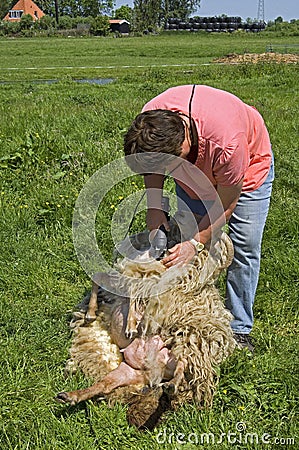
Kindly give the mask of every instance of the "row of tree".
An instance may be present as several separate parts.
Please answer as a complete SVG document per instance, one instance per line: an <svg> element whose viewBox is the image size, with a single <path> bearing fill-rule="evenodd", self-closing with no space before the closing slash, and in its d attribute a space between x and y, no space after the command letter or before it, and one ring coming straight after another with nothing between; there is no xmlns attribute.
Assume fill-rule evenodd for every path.
<svg viewBox="0 0 299 450"><path fill-rule="evenodd" d="M35 2L43 11L47 15L51 17L55 17L58 23L61 16L68 16L72 18L80 17L82 18L91 17L95 18L104 15L116 18L126 19L133 25L135 30L141 31L146 30L153 30L163 25L169 17L177 17L185 21L200 5L200 0L134 0L134 9L127 6L120 7L118 10L114 11L114 0L35 0ZM16 0L2 0L0 7L0 18L4 17L8 11L16 2Z"/></svg>
<svg viewBox="0 0 299 450"><path fill-rule="evenodd" d="M109 34L109 18L124 19L131 23L131 31L156 31L160 29L185 29L180 24L186 22L205 22L219 22L219 29L223 28L223 23L234 22L234 18L223 15L212 18L189 17L200 7L200 0L134 0L134 7L132 8L126 5L114 10L114 0L34 0L37 5L45 12L46 16L33 25L32 16L23 16L20 23L0 22L0 34L13 34L34 28L36 30L62 30L77 29L81 27L81 31L88 28L88 32L92 34ZM284 22L282 17L278 17L274 22L268 22L266 29L270 31L279 31L289 33L298 33L299 20ZM0 0L0 19L4 17L15 4L17 0ZM250 28L246 25L255 24L253 19L247 18L242 28ZM194 28L203 28L201 25ZM242 19L238 17L239 23Z"/></svg>

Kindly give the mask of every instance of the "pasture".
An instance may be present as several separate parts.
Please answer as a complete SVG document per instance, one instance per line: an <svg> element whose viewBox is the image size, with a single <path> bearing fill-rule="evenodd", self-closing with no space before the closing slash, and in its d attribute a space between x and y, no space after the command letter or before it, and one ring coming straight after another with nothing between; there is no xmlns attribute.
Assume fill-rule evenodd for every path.
<svg viewBox="0 0 299 450"><path fill-rule="evenodd" d="M169 34L133 38L0 39L0 234L1 338L0 435L1 448L6 450L62 450L129 449L298 448L298 388L299 382L298 353L298 152L299 148L298 101L299 84L298 65L272 64L215 65L212 59L231 53L264 52L268 44L295 44L297 38L238 34L233 35ZM212 409L206 411L189 404L168 416L159 428L152 432L140 432L127 425L124 405L109 409L106 404L90 402L73 407L56 404L53 399L58 392L87 386L89 382L81 374L65 379L63 374L71 339L68 325L72 310L90 288L90 281L77 259L72 240L72 218L75 202L84 184L101 167L122 156L123 134L144 103L170 86L191 83L205 84L230 91L260 111L268 127L275 157L276 175L270 212L264 236L260 280L256 297L254 335L257 345L256 355L250 358L246 352L236 352L220 369L220 380ZM125 197L143 188L142 180L138 176L111 190L97 215L98 241L107 259L111 261L112 240L110 226L112 216ZM76 79L113 78L115 82L105 85L78 83ZM141 213L134 224L134 232L144 228L144 217Z"/></svg>

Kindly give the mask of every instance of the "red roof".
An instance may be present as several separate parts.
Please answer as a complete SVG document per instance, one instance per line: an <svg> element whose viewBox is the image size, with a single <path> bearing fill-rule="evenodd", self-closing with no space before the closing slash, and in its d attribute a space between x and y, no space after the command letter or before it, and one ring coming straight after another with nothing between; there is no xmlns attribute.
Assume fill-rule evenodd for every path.
<svg viewBox="0 0 299 450"><path fill-rule="evenodd" d="M39 19L45 15L43 11L31 0L19 0L4 18L3 20L18 22L23 14L29 14L35 21Z"/></svg>
<svg viewBox="0 0 299 450"><path fill-rule="evenodd" d="M123 19L113 19L109 20L109 23L111 24L115 24L130 23L127 20Z"/></svg>

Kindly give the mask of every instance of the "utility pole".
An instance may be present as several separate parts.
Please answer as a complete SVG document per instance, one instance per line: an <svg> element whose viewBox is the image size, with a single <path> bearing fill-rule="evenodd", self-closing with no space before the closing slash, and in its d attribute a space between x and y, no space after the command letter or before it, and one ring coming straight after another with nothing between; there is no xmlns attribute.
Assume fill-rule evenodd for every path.
<svg viewBox="0 0 299 450"><path fill-rule="evenodd" d="M58 0L55 0L55 16L56 22L58 25L59 21L59 13Z"/></svg>
<svg viewBox="0 0 299 450"><path fill-rule="evenodd" d="M258 0L258 9L257 16L258 22L263 23L264 23L265 19L264 14L264 0Z"/></svg>

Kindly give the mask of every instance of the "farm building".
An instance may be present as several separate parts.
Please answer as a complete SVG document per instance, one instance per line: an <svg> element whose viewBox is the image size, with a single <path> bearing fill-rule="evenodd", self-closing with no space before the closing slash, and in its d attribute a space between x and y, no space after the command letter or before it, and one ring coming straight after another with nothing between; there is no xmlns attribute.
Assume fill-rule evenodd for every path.
<svg viewBox="0 0 299 450"><path fill-rule="evenodd" d="M111 31L116 32L123 33L121 34L126 34L130 32L130 24L127 20L121 19L122 20L116 19L112 19L114 20L109 20Z"/></svg>
<svg viewBox="0 0 299 450"><path fill-rule="evenodd" d="M38 20L45 15L43 11L31 0L19 0L8 13L4 18L3 20L14 22L18 22L20 21L23 14L25 15L29 14L33 19L34 21Z"/></svg>

